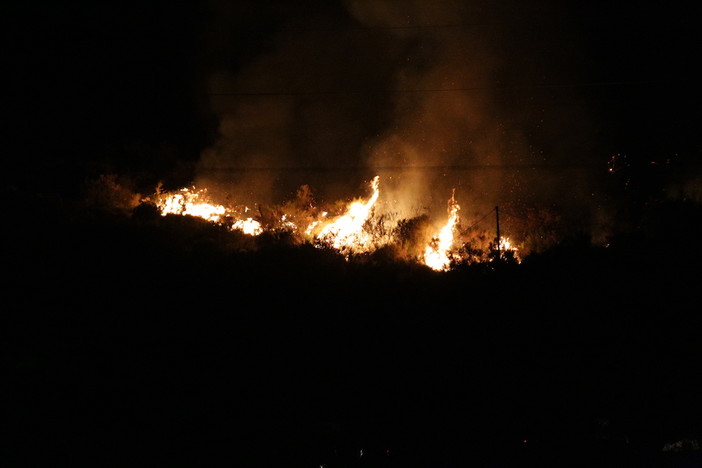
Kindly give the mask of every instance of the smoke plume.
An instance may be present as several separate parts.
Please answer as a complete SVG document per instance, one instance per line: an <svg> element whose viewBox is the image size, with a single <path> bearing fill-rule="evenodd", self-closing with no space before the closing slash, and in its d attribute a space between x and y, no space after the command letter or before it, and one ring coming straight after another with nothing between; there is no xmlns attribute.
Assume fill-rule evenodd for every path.
<svg viewBox="0 0 702 468"><path fill-rule="evenodd" d="M427 212L440 223L445 222L447 201L453 191L468 221L498 204L517 207L553 200L580 207L591 203L592 184L587 166L593 129L582 96L574 88L560 85L578 80L580 45L572 32L570 14L547 2L531 2L527 8L522 2L406 1L374 1L348 0L344 4L304 2L289 8L282 2L255 11L231 11L216 3L214 9L236 32L213 28L220 53L237 53L243 40L256 40L257 52L241 55L236 65L213 70L208 83L212 108L219 120L217 142L202 153L197 182L245 203L278 203L293 196L297 187L307 183L320 198L327 200L365 195L365 184L376 174L381 176L382 207L405 218ZM269 30L247 30L243 19L230 24L234 17L253 20L250 15L266 16ZM221 45L236 38L230 50Z"/></svg>

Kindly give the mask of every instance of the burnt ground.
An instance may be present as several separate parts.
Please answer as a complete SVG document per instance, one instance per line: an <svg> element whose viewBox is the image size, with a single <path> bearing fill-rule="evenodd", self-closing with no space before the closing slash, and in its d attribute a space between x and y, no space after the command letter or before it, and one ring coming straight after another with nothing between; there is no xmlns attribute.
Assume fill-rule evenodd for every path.
<svg viewBox="0 0 702 468"><path fill-rule="evenodd" d="M596 247L574 239L521 263L474 266L439 275L421 267L372 258L351 263L320 249L287 245L279 239L264 239L247 252L230 249L231 235L191 218L133 218L58 205L48 210L39 198L11 205L5 234L3 338L4 409L12 437L3 439L5 466L298 466L302 467L597 466L700 466L701 450L692 450L702 439L700 277L700 206L675 203L651 212L648 228L612 240L608 248Z"/></svg>

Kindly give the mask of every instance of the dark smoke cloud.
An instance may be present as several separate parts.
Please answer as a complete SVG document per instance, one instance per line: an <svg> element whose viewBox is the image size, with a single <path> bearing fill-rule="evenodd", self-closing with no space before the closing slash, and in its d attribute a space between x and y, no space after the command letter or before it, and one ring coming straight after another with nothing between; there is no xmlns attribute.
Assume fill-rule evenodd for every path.
<svg viewBox="0 0 702 468"><path fill-rule="evenodd" d="M448 198L454 188L464 217L475 217L498 204L517 208L539 204L569 211L573 216L603 219L600 180L613 149L603 142L603 103L618 90L595 85L614 58L598 56L604 49L592 48L599 39L599 13L613 14L605 9L569 7L562 2L536 1L527 2L350 0L343 2L263 3L212 4L216 19L210 40L220 57L230 53L239 59L213 67L207 84L214 113L218 116L218 140L201 153L198 181L246 202L278 202L292 195L297 185L308 184L325 198L363 195L363 183L379 173L385 208L409 217L426 209L442 223ZM611 78L630 78L622 70Z"/></svg>
<svg viewBox="0 0 702 468"><path fill-rule="evenodd" d="M582 224L609 223L623 212L636 224L634 205L644 205L652 195L699 200L702 110L697 57L700 42L699 6L693 2L642 3L615 2L392 0L208 0L179 4L162 1L48 2L10 2L4 11L6 100L4 107L5 177L12 186L80 197L84 185L106 174L120 173L136 192L147 193L162 180L169 189L195 182L230 200L250 205L288 201L302 184L308 184L320 203L365 195L370 178L381 175L381 207L407 217L426 212L443 224L447 200L455 188L463 222L470 224L498 204L508 232L512 216L559 219L550 213L532 213L536 206L559 211ZM606 169L614 156L628 164L611 175Z"/></svg>
<svg viewBox="0 0 702 468"><path fill-rule="evenodd" d="M203 152L200 164L200 175L203 183L227 186L227 190L240 191L234 195L266 203L288 196L302 183L330 190L341 179L347 178L345 172L359 166L358 157L369 136L380 133L391 119L389 102L387 94L395 67L387 58L400 43L382 32L362 31L341 6L332 4L313 9L303 3L293 7L278 5L283 11L273 8L269 14L280 18L277 29L264 37L260 54L249 58L243 66L234 70L223 68L212 73L207 86L213 95L212 106L219 118L219 140ZM352 188L359 189L359 179Z"/></svg>
<svg viewBox="0 0 702 468"><path fill-rule="evenodd" d="M408 25L408 29L391 29L394 33L415 44L414 50L400 61L395 73L394 124L376 141L369 158L372 165L419 169L401 173L396 178L397 198L417 206L429 203L432 209L445 204L452 188L456 188L458 199L480 211L501 202L532 196L546 186L555 187L547 174L541 173L538 188L518 168L574 160L576 146L590 131L585 109L575 95L564 96L568 101L567 111L553 107L552 98L538 89L538 84L548 80L556 83L570 79L569 61L562 59L578 45L567 31L568 16L547 5L500 2L499 7L489 3L446 1L429 3L413 2L367 2L349 2L350 10L361 20L374 27ZM548 154L541 145L548 137L551 147ZM426 90L421 92L402 92L406 90Z"/></svg>

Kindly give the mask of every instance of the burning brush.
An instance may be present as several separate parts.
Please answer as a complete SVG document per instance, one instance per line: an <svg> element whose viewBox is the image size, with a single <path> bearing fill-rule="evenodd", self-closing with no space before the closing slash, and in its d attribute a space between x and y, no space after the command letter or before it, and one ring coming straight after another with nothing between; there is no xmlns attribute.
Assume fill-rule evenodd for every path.
<svg viewBox="0 0 702 468"><path fill-rule="evenodd" d="M154 202L162 215L186 215L199 217L214 223L226 225L229 229L239 231L252 236L256 236L268 231L285 231L291 233L301 242L309 242L318 247L336 250L348 258L352 255L370 253L395 241L392 229L373 229L374 220L384 221L375 212L375 206L380 196L380 179L377 175L370 183L371 194L368 198L353 200L341 215L330 217L327 211L312 212L311 208L304 216L284 212L285 206L277 208L265 223L250 214L251 208L229 208L211 201L206 189L184 188L174 192L156 192ZM448 202L448 219L444 226L424 244L421 254L415 256L415 260L436 271L448 271L454 263L468 262L467 256L461 255L461 249L456 246L460 207L453 192ZM499 238L500 251L516 251L507 238ZM299 220L304 220L305 225L300 225Z"/></svg>

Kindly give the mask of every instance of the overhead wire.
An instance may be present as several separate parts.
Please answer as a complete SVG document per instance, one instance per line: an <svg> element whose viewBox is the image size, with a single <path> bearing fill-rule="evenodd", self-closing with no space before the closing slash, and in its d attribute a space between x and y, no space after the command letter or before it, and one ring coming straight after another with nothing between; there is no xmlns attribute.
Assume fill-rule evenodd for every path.
<svg viewBox="0 0 702 468"><path fill-rule="evenodd" d="M383 94L424 93L465 92L493 90L552 88L589 88L658 85L664 84L669 85L692 82L692 80L681 78L680 79L658 80L633 80L599 81L572 83L536 83L507 85L502 84L440 88L392 89L345 89L306 91L243 91L221 92L210 92L205 95L216 97L238 96L243 97L268 97L272 96L293 97L323 95Z"/></svg>

